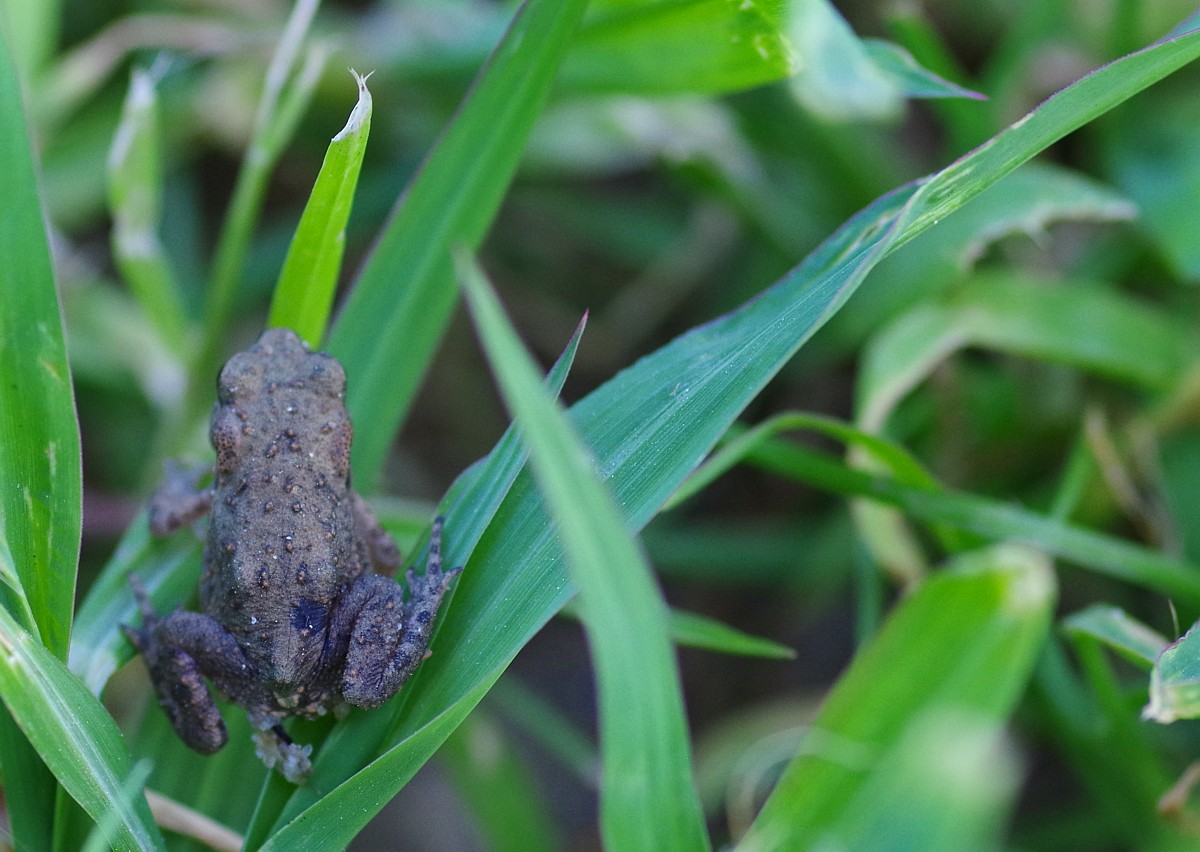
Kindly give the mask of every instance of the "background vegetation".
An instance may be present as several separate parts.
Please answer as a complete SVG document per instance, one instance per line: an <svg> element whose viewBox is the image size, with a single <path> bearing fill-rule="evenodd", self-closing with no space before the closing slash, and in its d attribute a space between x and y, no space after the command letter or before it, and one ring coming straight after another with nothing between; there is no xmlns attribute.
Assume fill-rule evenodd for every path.
<svg viewBox="0 0 1200 852"><path fill-rule="evenodd" d="M869 3L583 0L375 2L12 2L5 3L0 81L0 371L0 575L0 757L12 842L29 849L212 845L250 848L614 848L1175 849L1196 843L1189 766L1200 746L1196 716L1195 651L1189 639L1158 655L1200 615L1200 434L1196 286L1200 279L1200 107L1194 6L1182 2ZM293 725L295 738L318 745L313 779L298 789L260 767L238 710L227 711L232 743L212 759L189 753L169 730L117 625L135 619L126 574L142 576L161 611L189 600L200 568L196 536L150 541L139 508L168 457L207 457L204 429L215 369L269 323L291 325L346 364L356 435L354 478L418 566L432 516L446 514L447 560L465 566L425 666L396 699L377 711ZM357 96L347 66L374 73Z"/></svg>

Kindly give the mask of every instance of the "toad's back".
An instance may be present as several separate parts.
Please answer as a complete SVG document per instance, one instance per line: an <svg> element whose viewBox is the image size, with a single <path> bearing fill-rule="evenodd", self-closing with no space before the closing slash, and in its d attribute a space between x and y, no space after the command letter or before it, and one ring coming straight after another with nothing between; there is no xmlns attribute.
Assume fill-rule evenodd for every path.
<svg viewBox="0 0 1200 852"><path fill-rule="evenodd" d="M290 656L302 669L317 663L332 604L368 565L367 552L357 532L349 483L349 464L352 430L343 400L346 375L338 362L327 354L310 352L289 329L271 329L250 348L232 358L221 371L211 425L211 439L216 452L215 478L201 599L205 611L227 627L253 657L255 648L276 667ZM286 680L301 673L276 672Z"/></svg>

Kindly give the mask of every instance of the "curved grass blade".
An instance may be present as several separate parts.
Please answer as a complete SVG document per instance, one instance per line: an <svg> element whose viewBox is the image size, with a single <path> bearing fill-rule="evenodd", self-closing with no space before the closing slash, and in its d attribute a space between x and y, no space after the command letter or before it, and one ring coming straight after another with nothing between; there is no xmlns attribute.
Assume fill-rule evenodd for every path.
<svg viewBox="0 0 1200 852"><path fill-rule="evenodd" d="M899 772L895 762L916 760L952 793L958 773L936 771L956 757L919 735L935 713L961 714L996 735L1023 690L1048 632L1056 593L1049 559L1037 551L1010 544L959 557L951 568L932 577L890 615L878 636L859 654L828 697L803 743L738 849L742 852L811 848L858 848L853 841L867 815L893 809L915 769ZM934 842L942 828L974 815L969 803L943 794L947 809L916 814L933 824L913 828ZM955 813L949 805L964 807L964 813ZM923 748L913 754L914 738ZM940 843L926 848L952 849Z"/></svg>
<svg viewBox="0 0 1200 852"><path fill-rule="evenodd" d="M946 216L1054 141L1200 55L1200 34L1190 31L1106 66L1048 101L998 137L936 175L884 197L851 219L806 261L771 288L732 313L690 331L618 375L571 408L570 415L624 513L630 531L643 526L782 365L840 307L879 259ZM432 655L399 698L403 711L384 756L351 778L352 769L377 751L375 714L356 714L340 724L317 757L331 768L325 779L339 786L321 799L311 791L298 790L281 819L288 827L276 837L300 843L308 829L341 819L350 808L369 810L393 795L480 698L526 642L573 594L550 523L530 477L518 476L476 546L438 630L438 639L456 652ZM1200 583L1192 569L1128 544L990 503L987 508L997 529L1045 535L1057 551L1120 576L1167 585L1200 602ZM934 493L897 488L894 495L931 514L936 509L958 522L972 523L977 507L966 511L953 500L933 507ZM824 459L832 483L845 483L848 474L869 497L885 493L878 480ZM457 564L465 553L448 555Z"/></svg>
<svg viewBox="0 0 1200 852"><path fill-rule="evenodd" d="M130 794L126 782L131 770L128 752L112 718L72 673L15 622L6 610L0 609L0 694L18 724L66 790L81 804L98 824L106 825L115 812L116 830L110 840L115 848L135 850L162 848L163 843L142 793Z"/></svg>
<svg viewBox="0 0 1200 852"><path fill-rule="evenodd" d="M385 455L446 326L457 296L450 259L451 246L477 246L489 225L514 172L526 140L584 8L585 0L528 0L474 84L456 116L403 195L330 332L329 351L340 359L350 377L346 403L358 428L353 453L354 478L360 490L372 491Z"/></svg>
<svg viewBox="0 0 1200 852"><path fill-rule="evenodd" d="M770 438L752 447L744 457L747 462L837 494L888 503L921 520L949 525L992 540L1021 541L1095 572L1173 596L1192 606L1200 606L1200 568L1149 548L1071 524L1015 505L943 488L916 487L891 478L872 475L797 444Z"/></svg>
<svg viewBox="0 0 1200 852"><path fill-rule="evenodd" d="M313 348L320 347L333 301L344 250L345 230L370 130L372 100L364 77L351 69L358 86L358 100L344 127L332 140L292 241L272 301L268 325L291 327Z"/></svg>
<svg viewBox="0 0 1200 852"><path fill-rule="evenodd" d="M709 846L691 774L691 759L678 671L669 637L667 609L643 554L626 531L620 511L598 480L591 456L541 386L530 355L523 348L480 270L466 257L458 257L459 276L480 337L503 396L529 449L531 467L564 544L569 575L580 591L578 608L588 637L599 690L601 760L600 827L606 848L617 850L662 849L703 849Z"/></svg>
<svg viewBox="0 0 1200 852"><path fill-rule="evenodd" d="M1168 640L1118 607L1109 605L1095 604L1069 616L1063 620L1063 629L1071 636L1085 636L1106 646L1140 667L1150 669L1169 644Z"/></svg>

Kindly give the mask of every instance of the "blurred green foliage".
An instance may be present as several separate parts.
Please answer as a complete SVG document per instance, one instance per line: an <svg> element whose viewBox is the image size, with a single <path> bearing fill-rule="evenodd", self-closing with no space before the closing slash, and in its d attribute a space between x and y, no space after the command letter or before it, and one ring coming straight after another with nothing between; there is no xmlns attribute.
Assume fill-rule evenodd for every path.
<svg viewBox="0 0 1200 852"><path fill-rule="evenodd" d="M683 650L678 659L698 792L713 843L758 848L1188 849L1200 825L1185 769L1200 753L1194 722L1162 726L1140 718L1151 688L1160 721L1195 715L1195 633L1146 671L1162 644L1200 616L1200 248L1200 73L1186 38L1110 70L1110 102L1051 101L1038 120L1096 118L1069 136L1025 143L1040 157L993 186L1007 142L950 166L1084 74L1163 37L1195 10L1180 0L832 5L816 0L607 0L529 3L510 32L518 4L477 0L156 3L5 0L0 15L24 96L23 118L11 78L3 93L8 217L0 221L7 290L1 329L8 387L0 474L54 500L38 503L9 487L2 517L6 663L0 754L15 841L83 842L96 822L118 846L157 844L121 740L62 664L76 581L74 549L82 517L81 595L69 666L115 715L133 758L154 761L148 785L243 834L248 849L345 845L445 741L456 832L410 804L406 841L422 848L576 848L601 836L593 801L611 791L606 759L639 747L634 717L592 739L598 693L610 708L642 700L602 673L597 694L576 624L552 617L574 592L516 436L499 401L470 325L457 312L449 248L476 248L521 337L549 364L586 311L589 323L551 376L586 444L658 575L672 609L664 627ZM419 556L434 506L447 513L448 557L468 565L430 662L388 709L296 725L296 737L318 743L318 784L298 791L261 771L236 711L229 749L208 760L186 752L152 705L115 625L132 617L126 573L147 575L160 606L187 600L200 564L193 538L150 541L137 509L169 456L203 456L213 368L276 316L319 338L336 278L343 284L328 343L347 366L356 430L356 476L407 553ZM83 512L79 512L79 453L69 450L76 424L65 383L46 379L63 357L36 197L48 223L82 442ZM347 66L371 72L370 142L328 146L355 104ZM724 448L666 512L659 507L719 437ZM668 695L672 661L647 653L644 672ZM672 778L661 806L690 794L691 778ZM722 344L739 354L709 374L704 360ZM633 572L628 543L610 528L594 540L616 546ZM38 758L56 740L72 742L67 760ZM683 715L668 708L662 730L682 731ZM297 226L304 237L276 291ZM789 434L816 434L816 451Z"/></svg>

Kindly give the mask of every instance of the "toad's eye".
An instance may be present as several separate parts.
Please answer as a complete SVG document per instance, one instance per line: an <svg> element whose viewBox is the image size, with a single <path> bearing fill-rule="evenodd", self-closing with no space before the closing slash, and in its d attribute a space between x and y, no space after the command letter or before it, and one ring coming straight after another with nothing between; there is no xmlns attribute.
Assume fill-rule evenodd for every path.
<svg viewBox="0 0 1200 852"><path fill-rule="evenodd" d="M314 600L302 599L293 606L292 623L295 629L305 632L319 632L324 630L328 620L328 608L323 604Z"/></svg>

